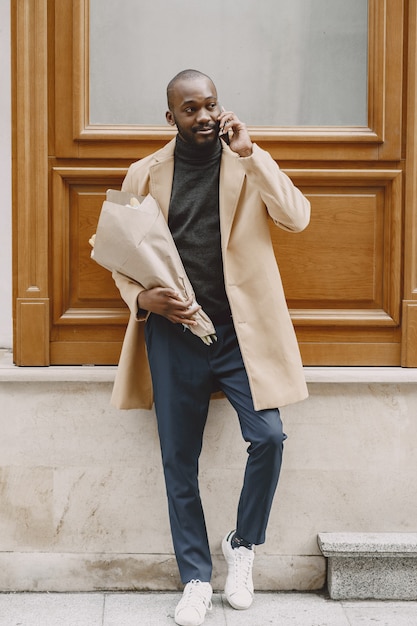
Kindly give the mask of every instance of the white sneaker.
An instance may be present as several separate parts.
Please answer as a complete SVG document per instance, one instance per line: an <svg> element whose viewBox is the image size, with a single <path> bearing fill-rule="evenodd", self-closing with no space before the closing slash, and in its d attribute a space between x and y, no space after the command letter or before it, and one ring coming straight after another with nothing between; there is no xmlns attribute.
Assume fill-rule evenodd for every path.
<svg viewBox="0 0 417 626"><path fill-rule="evenodd" d="M197 580L192 580L184 587L183 595L175 610L175 622L180 626L200 626L204 621L207 610L211 610L212 606L211 602L212 592L212 588L210 583Z"/></svg>
<svg viewBox="0 0 417 626"><path fill-rule="evenodd" d="M242 546L238 548L233 549L230 542L235 531L231 531L222 541L222 550L228 566L228 573L225 586L225 595L230 605L234 608L240 610L248 609L251 605L253 600L254 590L252 575L252 570L254 558L254 550Z"/></svg>

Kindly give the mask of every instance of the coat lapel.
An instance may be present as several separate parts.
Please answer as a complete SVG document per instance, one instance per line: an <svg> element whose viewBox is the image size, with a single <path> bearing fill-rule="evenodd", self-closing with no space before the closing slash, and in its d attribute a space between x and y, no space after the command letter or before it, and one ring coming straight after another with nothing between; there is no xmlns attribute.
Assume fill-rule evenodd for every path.
<svg viewBox="0 0 417 626"><path fill-rule="evenodd" d="M244 170L239 166L238 158L227 146L223 146L220 174L219 195L220 217L222 236L226 247L229 238L244 178ZM175 139L166 145L165 149L158 154L158 160L150 169L150 193L157 201L167 221L174 170L174 157Z"/></svg>
<svg viewBox="0 0 417 626"><path fill-rule="evenodd" d="M150 169L150 193L157 201L166 220L168 220L168 213L171 194L174 171L174 155L175 139L172 139L158 155L157 161Z"/></svg>
<svg viewBox="0 0 417 626"><path fill-rule="evenodd" d="M220 175L220 187L219 192L220 214L221 232L224 250L227 246L240 194L244 179L244 172L238 163L239 159L227 146L223 147Z"/></svg>

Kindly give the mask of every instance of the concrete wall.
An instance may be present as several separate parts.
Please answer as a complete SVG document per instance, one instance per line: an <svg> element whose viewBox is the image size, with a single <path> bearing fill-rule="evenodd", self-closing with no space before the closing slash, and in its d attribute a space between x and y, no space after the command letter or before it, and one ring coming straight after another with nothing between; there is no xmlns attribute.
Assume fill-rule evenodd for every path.
<svg viewBox="0 0 417 626"><path fill-rule="evenodd" d="M108 405L115 368L14 368L7 354L0 368L0 437L0 590L176 589L180 584L172 551L154 414L146 411L117 411ZM355 531L416 531L417 487L415 475L417 464L417 377L414 371L387 368L382 379L380 369L334 370L306 368L310 391L309 400L282 410L287 438L283 470L270 522L266 545L258 548L254 575L258 589L301 590L322 588L325 581L325 561L316 545L318 532ZM216 400L211 405L201 463L201 487L214 561L214 587L223 588L225 570L219 543L225 533L233 527L246 456L234 413L225 400Z"/></svg>

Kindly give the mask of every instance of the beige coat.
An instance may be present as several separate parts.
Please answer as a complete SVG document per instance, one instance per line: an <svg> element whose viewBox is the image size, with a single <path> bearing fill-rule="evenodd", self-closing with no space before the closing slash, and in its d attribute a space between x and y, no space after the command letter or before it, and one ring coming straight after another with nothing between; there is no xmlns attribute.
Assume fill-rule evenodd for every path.
<svg viewBox="0 0 417 626"><path fill-rule="evenodd" d="M276 225L288 231L299 232L309 224L310 206L308 201L279 168L270 155L255 144L251 157L241 158L224 144L221 161L219 199L220 223L225 283L238 339L250 383L255 409L274 408L302 400L308 396L298 345L287 307L280 276L271 242L268 224L268 213ZM114 279L131 313L123 345L112 396L112 403L119 408L152 408L152 386L144 341L144 321L137 318L137 299L142 287L114 272ZM174 169L175 138L159 151L131 165L123 184L123 189L139 195L150 193L158 202L167 219Z"/></svg>

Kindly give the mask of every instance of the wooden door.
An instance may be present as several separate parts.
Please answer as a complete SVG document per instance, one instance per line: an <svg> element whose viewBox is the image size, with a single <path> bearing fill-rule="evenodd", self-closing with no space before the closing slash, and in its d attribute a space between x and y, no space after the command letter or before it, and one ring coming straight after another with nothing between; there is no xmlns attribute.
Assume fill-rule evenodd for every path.
<svg viewBox="0 0 417 626"><path fill-rule="evenodd" d="M268 150L312 202L312 220L308 230L296 236L270 229L305 365L392 365L417 366L417 261L416 50L416 3L403 0L369 0L368 31L368 126L353 127L253 127L250 134L259 145ZM117 364L128 315L108 272L91 261L88 239L94 232L106 188L119 188L129 164L162 146L172 135L172 130L163 126L126 126L90 124L89 117L89 0L12 0L13 53L14 259L14 358L17 365L80 364Z"/></svg>

